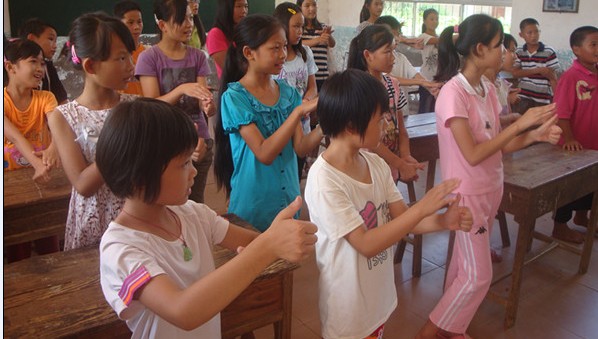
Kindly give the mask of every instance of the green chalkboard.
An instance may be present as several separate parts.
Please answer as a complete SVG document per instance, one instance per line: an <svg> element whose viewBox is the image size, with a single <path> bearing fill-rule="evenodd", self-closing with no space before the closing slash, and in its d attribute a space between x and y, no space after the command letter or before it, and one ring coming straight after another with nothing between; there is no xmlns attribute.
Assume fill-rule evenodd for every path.
<svg viewBox="0 0 598 339"><path fill-rule="evenodd" d="M18 29L27 19L35 17L39 18L55 26L59 36L64 36L68 35L71 23L75 18L84 13L98 11L103 11L112 15L112 9L117 0L11 0L9 3L9 9L11 32L14 37L18 34ZM153 0L136 0L142 7L145 34L156 33L156 26L153 17ZM207 31L212 27L217 3L218 0L203 0L200 4L200 16ZM274 0L248 0L250 13L259 13L272 14L274 7Z"/></svg>

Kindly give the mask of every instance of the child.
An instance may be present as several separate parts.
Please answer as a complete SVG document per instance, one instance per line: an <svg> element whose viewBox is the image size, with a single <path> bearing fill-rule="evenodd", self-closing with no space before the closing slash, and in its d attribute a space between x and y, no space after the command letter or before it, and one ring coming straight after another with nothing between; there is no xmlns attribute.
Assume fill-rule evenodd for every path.
<svg viewBox="0 0 598 339"><path fill-rule="evenodd" d="M453 179L440 184L429 192L416 204L408 209L392 180L389 169L383 159L362 149L376 147L380 140L384 112L389 109L386 89L378 80L359 70L349 69L343 72L332 75L324 85L318 106L318 116L324 133L331 138L330 145L318 158L309 172L305 192L311 220L319 225L316 247L317 264L320 272L319 287L319 304L323 338L382 338L384 324L397 305L397 300L391 247L408 233L423 233L446 229L461 229L467 231L471 226L471 213L465 208L458 207L459 197L447 198L448 194L459 186L459 180ZM438 210L447 204L451 204L445 214L434 214Z"/></svg>
<svg viewBox="0 0 598 339"><path fill-rule="evenodd" d="M411 156L409 144L409 137L405 128L402 109L406 104L406 99L396 79L383 73L390 73L393 66L394 58L393 52L394 44L394 36L385 25L373 25L367 27L356 37L351 41L348 59L348 68L354 68L368 72L383 84L387 90L390 110L383 112L385 122L383 141L373 151L385 160L391 168L394 180L411 181L418 179L417 170L423 169L423 165Z"/></svg>
<svg viewBox="0 0 598 339"><path fill-rule="evenodd" d="M376 21L381 15L383 11L384 7L384 0L365 0L361 10L360 15L360 24L356 28L355 33L356 35L360 34L363 29L368 26L373 25Z"/></svg>
<svg viewBox="0 0 598 339"><path fill-rule="evenodd" d="M145 51L145 46L140 43L139 39L143 29L143 22L141 8L139 4L134 1L128 0L121 0L114 5L113 14L125 24L132 34L136 49L132 52L133 64L135 65L141 52ZM129 94L142 95L141 84L137 78L133 77L122 92Z"/></svg>
<svg viewBox="0 0 598 339"><path fill-rule="evenodd" d="M45 72L41 84L38 89L52 92L56 98L58 104L64 104L67 100L67 93L62 83L54 66L52 59L56 51L57 47L56 43L57 35L55 28L48 24L36 18L27 20L19 30L19 36L23 39L28 39L38 44L42 49L45 65Z"/></svg>
<svg viewBox="0 0 598 339"><path fill-rule="evenodd" d="M30 166L34 168L35 172L32 179L38 182L45 182L49 180L48 172L54 167L59 166L58 154L51 140L50 135L46 122L46 114L54 109L57 104L55 97L51 92L37 90L44 71L43 67L44 63L43 54L39 45L31 41L21 39L9 43L4 46L4 76L8 83L4 90L4 171L16 170ZM8 264L31 256L31 242L9 246L6 251ZM37 240L35 243L38 254L45 254L59 251L58 235Z"/></svg>
<svg viewBox="0 0 598 339"><path fill-rule="evenodd" d="M328 66L328 49L335 47L336 41L332 35L333 31L332 26L328 26L317 19L317 0L297 0L297 5L300 6L305 19L305 23L303 29L302 40L302 44L312 49L316 65L318 69L315 76L316 80L317 90L319 91L322 85L329 75Z"/></svg>
<svg viewBox="0 0 598 339"><path fill-rule="evenodd" d="M438 81L449 81L442 87L436 103L437 125L442 178L461 178L459 191L462 196L462 204L470 209L473 215L473 227L470 233L457 233L453 252L446 276L445 292L416 338L469 337L465 333L477 309L488 291L492 278L491 253L489 243L493 224L502 196L503 181L502 158L503 153L515 151L537 141L557 142L561 131L556 125L555 104L534 108L500 132L499 114L501 110L494 86L483 76L487 69L497 69L502 62L503 52L502 40L503 30L500 21L486 15L479 14L469 16L458 27L458 38L453 42L454 27L448 27L440 34L439 55ZM539 124L539 128L524 132L530 127ZM463 67L459 73L460 60L463 60Z"/></svg>
<svg viewBox="0 0 598 339"><path fill-rule="evenodd" d="M303 101L308 101L317 97L317 90L315 74L318 70L315 63L313 54L310 48L302 45L302 37L304 17L299 6L288 2L284 2L277 6L273 16L279 19L286 32L286 37L290 47L287 47L287 58L280 73L274 77L277 79L284 79L293 87L297 89ZM301 120L302 128L304 134L308 134L311 130L310 118L307 117ZM299 181L301 179L306 158L298 158L298 171Z"/></svg>
<svg viewBox="0 0 598 339"><path fill-rule="evenodd" d="M204 202L204 193L209 169L213 160L213 140L209 132L207 116L212 116L215 112L215 108L212 94L207 87L206 77L210 72L206 55L201 51L187 45L192 31L192 15L186 0L159 0L154 3L154 13L158 24L160 40L157 44L149 48L140 55L135 70L135 74L140 80L144 97L157 98L177 106L185 111L192 119L197 126L199 138L193 165L198 171L191 194L190 199L199 202Z"/></svg>
<svg viewBox="0 0 598 339"><path fill-rule="evenodd" d="M204 49L206 42L206 32L198 12L199 10L199 4L200 0L187 0L193 16L193 30L190 41L187 43L191 46L198 49Z"/></svg>
<svg viewBox="0 0 598 339"><path fill-rule="evenodd" d="M48 123L61 158L64 170L73 187L66 226L64 250L68 250L98 244L104 231L108 225L119 213L123 200L116 197L105 184L95 164L96 142L107 115L119 102L135 99L131 95L119 94L117 90L123 90L133 75L133 67L131 55L135 48L134 41L127 27L119 19L100 13L83 14L74 21L69 36L70 58L76 69L84 71L85 75L83 93L71 102L60 106L48 115Z"/></svg>
<svg viewBox="0 0 598 339"><path fill-rule="evenodd" d="M556 87L557 78L556 74L560 69L558 58L554 50L550 47L545 45L539 41L540 35L539 25L538 21L532 18L526 18L520 22L520 37L524 39L525 43L522 47L518 47L516 51L517 58L512 72L513 76L520 78L519 83L521 101L515 109L519 112L524 112L529 108L548 104L552 102L553 92Z"/></svg>
<svg viewBox="0 0 598 339"><path fill-rule="evenodd" d="M423 13L422 33L419 38L423 39L424 47L422 51L422 55L423 63L421 67L421 73L426 80L431 81L439 81L435 77L437 72L438 64L438 36L436 33L436 29L438 26L438 12L432 8L428 8ZM418 113L434 112L435 98L434 94L424 87L420 85L419 92L419 106Z"/></svg>
<svg viewBox="0 0 598 339"><path fill-rule="evenodd" d="M583 26L574 30L570 37L570 45L577 58L573 63L572 67L564 73L559 80L554 100L557 105L557 113L559 117L558 125L562 128L563 132L561 143L564 149L571 151L577 151L583 149L589 149L598 150L598 139L595 134L598 129L598 56L597 52L598 40L598 28L591 26ZM577 211L574 220L576 224L587 227L588 221L587 212L591 206L593 195L590 194L572 203L557 209L554 219L553 237L566 241L577 243L583 242L583 235L568 228L567 223L571 218L573 209Z"/></svg>
<svg viewBox="0 0 598 339"><path fill-rule="evenodd" d="M251 15L246 17L235 27L234 40L229 49L221 86L220 118L215 129L217 147L214 170L219 187L225 189L230 199L228 211L248 221L260 231L266 230L278 212L300 194L296 156L302 157L319 143L323 136L319 127L304 137L299 120L316 109L317 99L301 103L301 98L296 90L282 80L275 80L271 78L280 72L285 61L287 40L283 27L275 17L264 15Z"/></svg>
<svg viewBox="0 0 598 339"><path fill-rule="evenodd" d="M183 111L159 100L145 98L119 105L108 118L97 144L97 166L107 184L116 195L126 200L121 212L104 233L100 246L100 281L105 298L121 319L125 320L134 338L221 338L219 312L244 290L268 265L279 257L294 262L304 259L313 252L316 227L309 222L292 220L292 215L300 208L301 200L297 199L277 216L268 232L258 236L255 232L231 224L204 205L187 200L196 171L191 160L198 136L191 120ZM225 265L215 270L211 247L216 244L241 253Z"/></svg>
<svg viewBox="0 0 598 339"><path fill-rule="evenodd" d="M217 2L217 9L213 28L208 33L206 44L207 49L210 56L214 61L219 79L221 78L228 48L233 40L233 32L234 28L248 13L248 4L247 0L221 0Z"/></svg>

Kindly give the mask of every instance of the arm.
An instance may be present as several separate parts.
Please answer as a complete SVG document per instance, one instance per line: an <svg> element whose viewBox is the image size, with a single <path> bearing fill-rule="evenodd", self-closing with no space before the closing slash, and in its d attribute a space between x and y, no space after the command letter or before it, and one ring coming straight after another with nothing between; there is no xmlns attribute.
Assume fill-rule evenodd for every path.
<svg viewBox="0 0 598 339"><path fill-rule="evenodd" d="M313 74L308 76L308 82L306 90L303 96L303 100L307 100L308 101L313 99L317 97L318 93L317 92L317 87L316 83L315 74Z"/></svg>
<svg viewBox="0 0 598 339"><path fill-rule="evenodd" d="M199 83L187 83L179 85L173 90L163 95L160 95L160 89L157 77L151 76L140 76L139 78L141 85L144 98L145 97L155 98L169 103L174 104L179 100L182 95L186 95L197 98L201 101L205 100L212 99L212 95L207 86L203 86Z"/></svg>
<svg viewBox="0 0 598 339"><path fill-rule="evenodd" d="M311 151L319 145L324 135L319 125L314 129L307 135L303 135L303 132L300 125L297 130L293 137L293 141L294 149L298 157L304 157Z"/></svg>
<svg viewBox="0 0 598 339"><path fill-rule="evenodd" d="M231 302L271 263L278 258L282 258L294 262L304 259L313 253L314 249L316 226L306 221L293 220L292 216L301 208L301 199L296 199L291 205L279 213L268 230L251 241L241 253L222 266L196 282L184 289L179 288L167 275L161 275L154 277L141 289L136 294L136 298L159 316L178 327L187 330L191 330L203 324L223 309ZM232 229L228 231L223 243L230 246L241 245L253 236L246 232L241 232L231 225Z"/></svg>
<svg viewBox="0 0 598 339"><path fill-rule="evenodd" d="M399 176L402 181L414 181L417 177L417 170L419 166L415 164L409 163L391 151L388 147L381 143L380 143L377 148L370 150L380 156L391 168L396 168L399 172Z"/></svg>
<svg viewBox="0 0 598 339"><path fill-rule="evenodd" d="M78 144L75 142L76 136L63 116L57 109L47 114L49 126L52 132L53 138L53 143L55 143L59 153L64 170L70 182L79 194L88 197L96 193L99 188L105 183L96 166L95 162L91 164L87 163Z"/></svg>
<svg viewBox="0 0 598 339"><path fill-rule="evenodd" d="M30 142L25 138L14 124L4 115L4 137L14 144L15 146L33 167L35 171L32 179L37 182L47 182L50 178L48 173L50 169L50 167L45 166L41 158L35 155L34 149Z"/></svg>
<svg viewBox="0 0 598 339"><path fill-rule="evenodd" d="M216 110L216 106L215 105L213 96L211 91L209 96L199 100L200 102L200 108L209 116L207 117L211 117L215 114ZM200 87L204 88L209 90L206 78L203 76L197 76L196 80ZM205 92L204 95L206 94Z"/></svg>
<svg viewBox="0 0 598 339"><path fill-rule="evenodd" d="M345 236L348 242L360 253L369 258L377 254L396 243L406 235L413 232L420 233L436 231L449 228L468 230L471 226L471 215L458 206L458 200L454 198L448 198L447 195L459 186L459 182L456 178L443 182L428 192L420 202L409 208L401 201L389 204L390 213L393 219L386 224L368 230L362 225L358 227ZM433 214L448 204L450 205L446 213L439 215Z"/></svg>
<svg viewBox="0 0 598 339"><path fill-rule="evenodd" d="M220 69L224 70L225 61L227 52L227 50L223 50L223 51L216 52L210 55L210 56L214 61L220 68Z"/></svg>
<svg viewBox="0 0 598 339"><path fill-rule="evenodd" d="M558 119L558 125L562 130L563 140L564 138L563 149L570 151L575 151L582 150L583 147L575 138L572 131L570 121L569 119Z"/></svg>
<svg viewBox="0 0 598 339"><path fill-rule="evenodd" d="M539 74L549 79L553 79L552 78L556 79L556 76L553 70L548 67L531 68L527 69L522 69L519 67L515 66L511 68L511 72L514 77L518 78L527 77L532 75Z"/></svg>

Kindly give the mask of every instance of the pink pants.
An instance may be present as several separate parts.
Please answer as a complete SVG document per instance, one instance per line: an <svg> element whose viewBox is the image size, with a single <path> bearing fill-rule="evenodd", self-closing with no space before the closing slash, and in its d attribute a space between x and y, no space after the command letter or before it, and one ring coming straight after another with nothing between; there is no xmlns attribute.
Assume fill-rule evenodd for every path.
<svg viewBox="0 0 598 339"><path fill-rule="evenodd" d="M490 235L494 221L502 196L502 187L499 191L480 195L463 195L460 205L469 207L474 220L470 233L457 232L453 251L447 274L444 294L429 316L430 320L441 329L454 333L465 333L476 311L486 295L492 280L492 266L490 252Z"/></svg>

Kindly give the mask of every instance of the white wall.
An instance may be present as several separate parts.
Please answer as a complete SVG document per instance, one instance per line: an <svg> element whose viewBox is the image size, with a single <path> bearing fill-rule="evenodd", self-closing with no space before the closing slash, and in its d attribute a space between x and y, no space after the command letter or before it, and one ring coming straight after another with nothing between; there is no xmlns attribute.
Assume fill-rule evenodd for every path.
<svg viewBox="0 0 598 339"><path fill-rule="evenodd" d="M3 15L4 25L3 29L7 36L10 36L10 26L9 7L9 0L4 0L3 3Z"/></svg>
<svg viewBox="0 0 598 339"><path fill-rule="evenodd" d="M598 25L597 13L598 0L579 0L579 8L578 13L568 13L542 12L542 8L543 0L513 0L512 9L512 26L511 33L518 41L521 45L524 41L519 36L519 24L522 19L529 17L536 19L540 24L540 40L546 44L558 50L566 50L570 49L569 42L569 37L571 33L575 28L586 25Z"/></svg>

